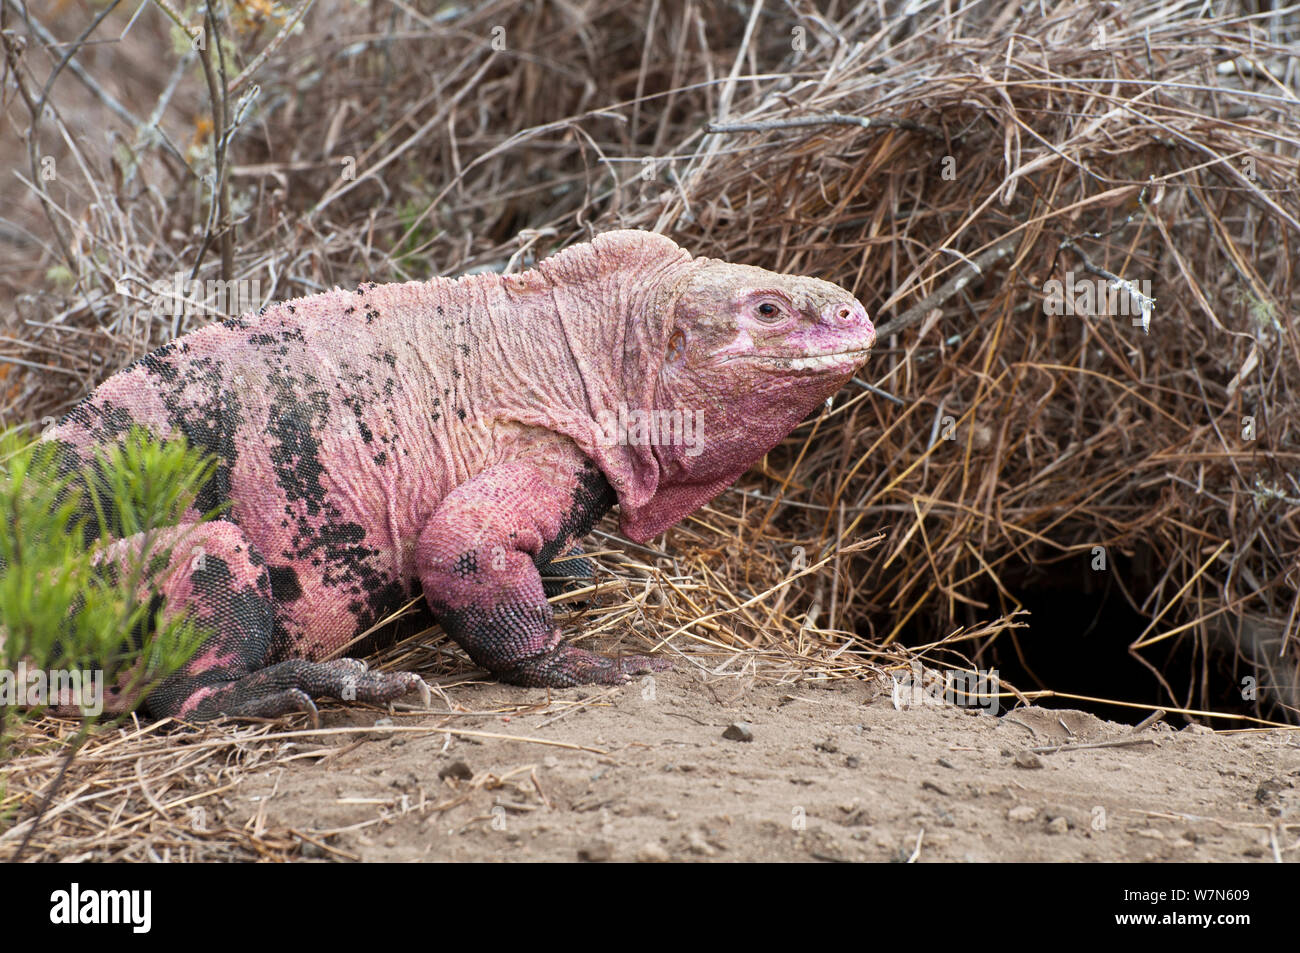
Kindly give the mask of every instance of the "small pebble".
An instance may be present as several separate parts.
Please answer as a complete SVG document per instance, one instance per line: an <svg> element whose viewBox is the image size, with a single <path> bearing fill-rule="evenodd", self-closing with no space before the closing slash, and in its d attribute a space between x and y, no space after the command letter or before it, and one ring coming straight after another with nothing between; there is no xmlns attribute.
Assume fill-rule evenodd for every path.
<svg viewBox="0 0 1300 953"><path fill-rule="evenodd" d="M752 742L753 738L753 733L751 728L747 723L737 722L728 726L724 731L722 737L727 740L746 742Z"/></svg>
<svg viewBox="0 0 1300 953"><path fill-rule="evenodd" d="M665 863L670 861L670 856L665 848L658 844L653 842L648 842L640 847L637 851L635 857L636 861L642 863Z"/></svg>
<svg viewBox="0 0 1300 953"><path fill-rule="evenodd" d="M440 769L439 774L439 779L470 780L473 776L473 772L470 768L464 761L458 760Z"/></svg>
<svg viewBox="0 0 1300 953"><path fill-rule="evenodd" d="M613 854L612 847L608 842L600 841L595 841L578 849L577 854L579 860L587 862L598 863L607 862L612 859Z"/></svg>

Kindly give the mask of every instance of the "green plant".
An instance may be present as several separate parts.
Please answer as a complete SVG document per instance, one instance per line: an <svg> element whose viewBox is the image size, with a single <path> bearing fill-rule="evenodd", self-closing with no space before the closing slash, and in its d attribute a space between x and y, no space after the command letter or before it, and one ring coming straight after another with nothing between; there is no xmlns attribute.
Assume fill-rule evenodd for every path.
<svg viewBox="0 0 1300 953"><path fill-rule="evenodd" d="M216 465L176 439L162 440L134 426L119 443L96 451L89 465L77 466L65 446L53 441L26 443L16 430L0 436L0 680L9 678L9 693L0 692L0 754L4 754L7 717L28 717L46 705L28 706L27 684L17 686L14 674L20 668L43 680L51 673L83 670L97 673L98 698L78 698L87 727L99 718L105 684L117 684L128 697L139 697L188 661L206 634L188 616L161 614L158 594L171 562L171 551L183 543L183 533L165 530L179 523Z"/></svg>

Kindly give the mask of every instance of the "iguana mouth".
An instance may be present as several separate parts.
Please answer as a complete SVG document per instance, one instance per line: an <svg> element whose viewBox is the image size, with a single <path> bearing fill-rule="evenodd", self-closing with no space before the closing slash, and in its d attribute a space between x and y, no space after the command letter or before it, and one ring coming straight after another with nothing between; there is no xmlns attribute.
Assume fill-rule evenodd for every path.
<svg viewBox="0 0 1300 953"><path fill-rule="evenodd" d="M860 348L845 351L816 355L767 356L759 355L739 355L726 359L725 363L736 361L745 361L766 369L781 371L805 371L814 372L842 368L854 369L869 352L871 348Z"/></svg>

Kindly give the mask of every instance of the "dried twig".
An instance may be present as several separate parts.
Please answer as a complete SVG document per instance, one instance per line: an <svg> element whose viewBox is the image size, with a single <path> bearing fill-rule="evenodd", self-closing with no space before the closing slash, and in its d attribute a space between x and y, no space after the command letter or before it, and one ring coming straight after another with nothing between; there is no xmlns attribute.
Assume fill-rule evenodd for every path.
<svg viewBox="0 0 1300 953"><path fill-rule="evenodd" d="M762 132L830 125L853 126L864 129L891 128L920 132L935 138L944 139L944 133L939 129L908 119L866 117L831 113L784 118L730 122L709 122L706 126L706 132L726 134L745 132Z"/></svg>

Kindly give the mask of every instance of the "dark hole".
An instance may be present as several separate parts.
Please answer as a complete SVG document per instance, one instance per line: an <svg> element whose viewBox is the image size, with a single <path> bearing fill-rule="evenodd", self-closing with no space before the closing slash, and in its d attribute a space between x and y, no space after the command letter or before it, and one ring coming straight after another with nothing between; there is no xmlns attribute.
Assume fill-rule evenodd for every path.
<svg viewBox="0 0 1300 953"><path fill-rule="evenodd" d="M1249 662L1237 655L1225 631L1212 640L1208 658L1192 629L1137 651L1144 663L1129 648L1147 629L1151 618L1129 600L1143 600L1159 579L1151 550L1139 546L1130 557L1111 549L1106 552L1106 570L1093 569L1094 556L1087 552L1031 563L1002 564L997 571L1004 586L1028 611L1027 628L1003 632L972 656L980 670L997 669L1000 677L1023 691L1047 689L1079 696L1163 707L1186 707L1226 713L1258 715L1254 702L1242 698L1241 678L1254 671ZM1050 696L1034 700L1041 707L1081 709L1115 722L1136 724L1150 715L1151 707L1133 708L1098 701ZM990 607L987 611L967 606L959 623L978 624L1014 607L991 582L973 596ZM921 622L903 634L902 642L927 642L943 635ZM1148 637L1167 631L1184 621L1171 611L1147 633ZM1171 712L1165 720L1175 728L1186 725L1188 718ZM1215 728L1238 727L1239 723L1208 720ZM1165 592L1173 594L1182 583L1175 581ZM976 648L967 644L968 656Z"/></svg>

